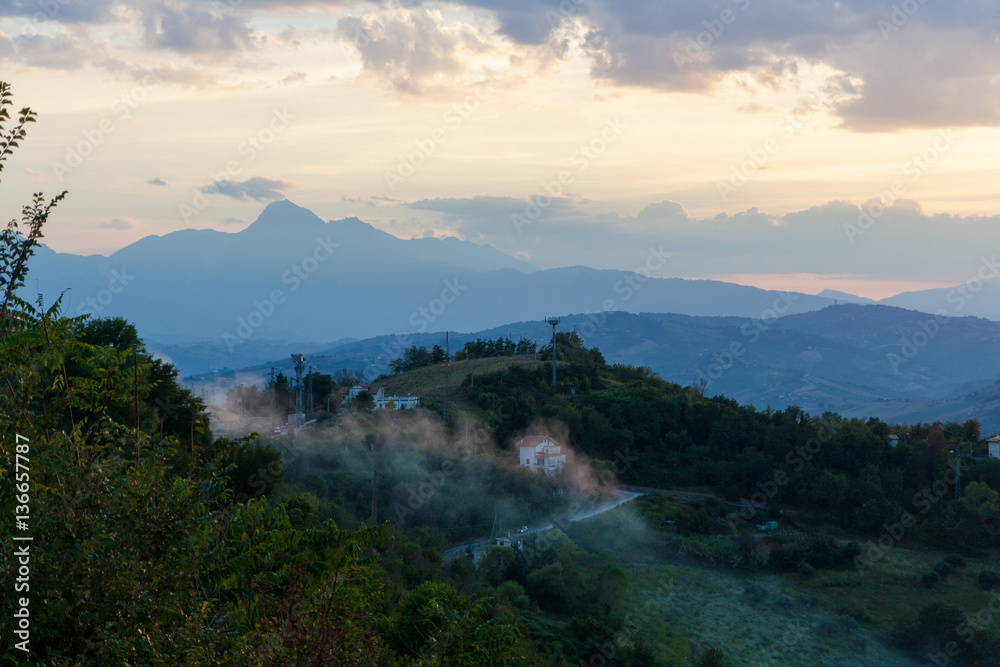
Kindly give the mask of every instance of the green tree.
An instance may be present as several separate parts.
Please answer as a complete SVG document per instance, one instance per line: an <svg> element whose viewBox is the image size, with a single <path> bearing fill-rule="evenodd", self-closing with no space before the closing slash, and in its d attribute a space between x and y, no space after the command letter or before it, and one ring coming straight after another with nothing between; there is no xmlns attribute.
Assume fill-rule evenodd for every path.
<svg viewBox="0 0 1000 667"><path fill-rule="evenodd" d="M353 398L350 405L351 409L361 412L369 412L375 409L375 398L367 391L361 391Z"/></svg>
<svg viewBox="0 0 1000 667"><path fill-rule="evenodd" d="M46 202L42 193L35 193L30 204L23 206L20 223L14 218L0 234L0 302L0 319L6 318L10 312L10 307L16 291L23 285L27 270L27 262L33 254L43 235L41 230L52 210L66 195L65 191ZM13 104L13 94L8 83L0 81L0 174L8 157L13 154L27 134L26 126L36 121L36 114L28 106L21 109L12 128L7 129L7 124L11 119L10 111Z"/></svg>

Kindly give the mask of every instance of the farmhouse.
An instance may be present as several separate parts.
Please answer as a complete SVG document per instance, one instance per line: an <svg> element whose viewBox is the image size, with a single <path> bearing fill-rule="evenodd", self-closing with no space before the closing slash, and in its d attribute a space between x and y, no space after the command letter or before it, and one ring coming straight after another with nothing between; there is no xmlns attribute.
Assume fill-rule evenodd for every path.
<svg viewBox="0 0 1000 667"><path fill-rule="evenodd" d="M543 472L547 475L555 475L563 469L566 461L566 455L560 453L561 449L559 445L548 436L538 435L529 435L521 439L515 446L519 454L519 464L530 469Z"/></svg>

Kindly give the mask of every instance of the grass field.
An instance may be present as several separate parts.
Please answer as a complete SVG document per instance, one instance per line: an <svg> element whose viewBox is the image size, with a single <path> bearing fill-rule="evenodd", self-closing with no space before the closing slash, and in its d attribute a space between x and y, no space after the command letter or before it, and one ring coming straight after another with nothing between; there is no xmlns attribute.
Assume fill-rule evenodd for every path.
<svg viewBox="0 0 1000 667"><path fill-rule="evenodd" d="M513 365L532 368L552 363L533 359L533 355L524 355L476 359L438 364L418 369L380 381L387 390L387 394L402 395L410 394L428 398L454 400L458 394L457 389L468 374L485 374L504 370Z"/></svg>
<svg viewBox="0 0 1000 667"><path fill-rule="evenodd" d="M625 506L591 521L574 533L574 539L592 549L613 549L637 578L631 606L644 620L647 631L666 626L673 635L684 637L699 652L713 646L723 649L734 665L748 666L919 666L929 662L914 660L893 644L892 633L901 625L914 620L922 607L939 600L961 608L969 618L987 615L991 600L996 610L1000 595L985 593L976 586L979 572L984 569L996 570L1000 551L966 558L967 567L957 569L931 590L923 586L921 580L947 553L898 545L882 549L872 542L859 539L867 565L859 570L819 570L810 578L763 569L746 573L712 565L672 548L668 533L650 527L633 506ZM991 632L1000 632L1000 614L993 614Z"/></svg>

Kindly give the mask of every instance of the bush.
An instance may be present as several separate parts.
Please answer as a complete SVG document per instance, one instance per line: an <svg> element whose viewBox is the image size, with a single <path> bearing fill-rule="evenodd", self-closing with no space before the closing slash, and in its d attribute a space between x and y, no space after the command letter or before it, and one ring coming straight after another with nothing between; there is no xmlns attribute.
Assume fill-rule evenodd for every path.
<svg viewBox="0 0 1000 667"><path fill-rule="evenodd" d="M995 588L1000 587L1000 574L992 571L987 571L985 570L980 573L978 580L979 587L983 590L988 592L993 590Z"/></svg>
<svg viewBox="0 0 1000 667"><path fill-rule="evenodd" d="M709 649L701 655L697 662L697 667L730 667L732 663L728 659L722 650L714 647Z"/></svg>
<svg viewBox="0 0 1000 667"><path fill-rule="evenodd" d="M815 568L806 561L801 561L796 568L797 572L802 576L808 578L813 576L815 572Z"/></svg>
<svg viewBox="0 0 1000 667"><path fill-rule="evenodd" d="M934 588L941 580L940 575L936 572L929 572L922 577L922 583L928 588Z"/></svg>
<svg viewBox="0 0 1000 667"><path fill-rule="evenodd" d="M950 554L944 558L944 561L951 565L953 567L957 569L962 569L966 567L966 562L964 558L960 555L956 554Z"/></svg>
<svg viewBox="0 0 1000 667"><path fill-rule="evenodd" d="M958 639L957 629L966 623L966 617L963 611L956 606L939 601L928 604L921 609L918 615L918 630L925 635L937 638L943 641L954 641Z"/></svg>
<svg viewBox="0 0 1000 667"><path fill-rule="evenodd" d="M948 562L942 561L936 564L933 569L942 579L946 577L954 572L954 568Z"/></svg>

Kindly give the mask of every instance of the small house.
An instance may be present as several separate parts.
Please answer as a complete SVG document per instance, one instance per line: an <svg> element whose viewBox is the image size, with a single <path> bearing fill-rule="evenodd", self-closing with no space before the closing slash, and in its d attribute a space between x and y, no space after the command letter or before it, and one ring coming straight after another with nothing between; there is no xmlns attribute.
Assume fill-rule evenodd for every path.
<svg viewBox="0 0 1000 667"><path fill-rule="evenodd" d="M1000 459L1000 435L987 439L988 449L988 458L996 458Z"/></svg>
<svg viewBox="0 0 1000 667"><path fill-rule="evenodd" d="M561 446L548 436L538 435L528 435L516 443L515 448L519 453L519 464L536 471L541 471L548 475L554 475L561 472L566 462L566 455L561 454Z"/></svg>

